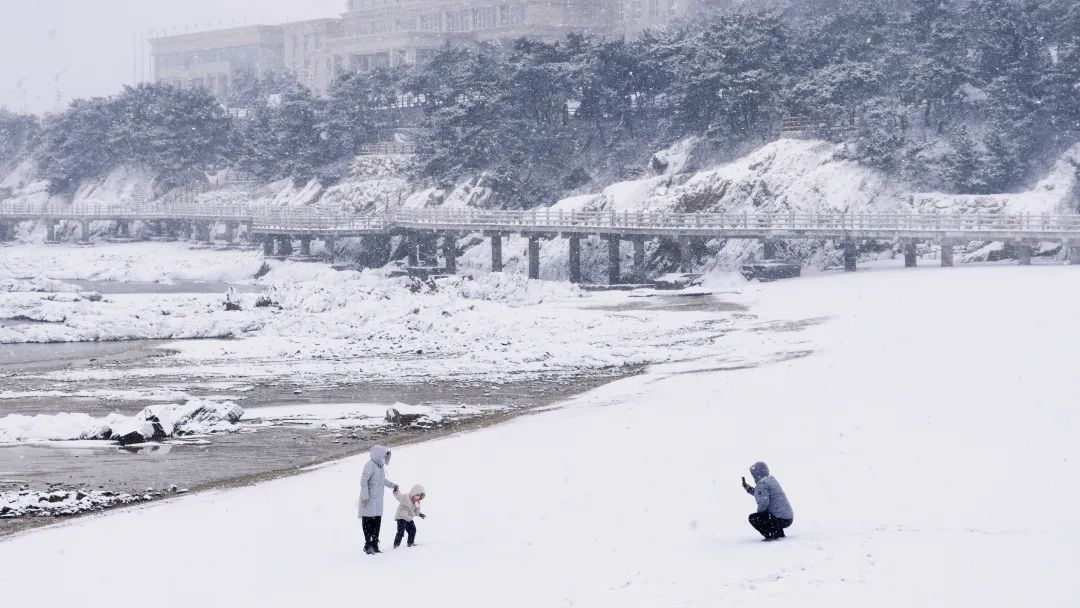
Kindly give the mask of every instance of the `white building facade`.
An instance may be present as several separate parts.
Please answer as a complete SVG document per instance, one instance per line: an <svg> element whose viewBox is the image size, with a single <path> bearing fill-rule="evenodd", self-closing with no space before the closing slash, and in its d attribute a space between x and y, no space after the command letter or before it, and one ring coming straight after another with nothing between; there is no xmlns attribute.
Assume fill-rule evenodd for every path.
<svg viewBox="0 0 1080 608"><path fill-rule="evenodd" d="M164 37L151 40L155 81L183 86L201 86L224 98L238 72L247 70L259 75L271 72L287 72L318 94L324 94L333 80L343 73L422 62L446 44L470 44L527 37L556 40L571 32L618 36L630 35L644 29L663 26L690 13L690 0L348 0L347 11L339 18L320 19L273 26L257 26Z"/></svg>

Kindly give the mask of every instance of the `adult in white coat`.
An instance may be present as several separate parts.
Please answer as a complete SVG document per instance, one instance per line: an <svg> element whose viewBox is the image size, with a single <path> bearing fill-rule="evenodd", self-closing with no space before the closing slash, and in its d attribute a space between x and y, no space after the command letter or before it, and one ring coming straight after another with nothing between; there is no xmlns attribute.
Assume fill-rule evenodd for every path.
<svg viewBox="0 0 1080 608"><path fill-rule="evenodd" d="M381 524L385 489L390 488L396 490L398 486L386 478L385 467L390 463L391 451L384 446L376 445L370 449L370 460L366 463L361 476L361 487L359 515L361 519L365 538L365 553L370 554L381 553L378 547Z"/></svg>

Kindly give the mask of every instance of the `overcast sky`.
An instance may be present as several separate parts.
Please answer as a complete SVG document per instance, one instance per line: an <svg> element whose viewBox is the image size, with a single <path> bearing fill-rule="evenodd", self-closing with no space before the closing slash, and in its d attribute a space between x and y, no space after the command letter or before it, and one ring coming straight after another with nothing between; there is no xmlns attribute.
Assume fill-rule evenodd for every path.
<svg viewBox="0 0 1080 608"><path fill-rule="evenodd" d="M45 112L61 109L71 98L110 94L133 82L136 37L141 39L151 32L163 28L176 33L245 24L270 23L337 15L344 11L346 0L0 0L0 106L17 111Z"/></svg>

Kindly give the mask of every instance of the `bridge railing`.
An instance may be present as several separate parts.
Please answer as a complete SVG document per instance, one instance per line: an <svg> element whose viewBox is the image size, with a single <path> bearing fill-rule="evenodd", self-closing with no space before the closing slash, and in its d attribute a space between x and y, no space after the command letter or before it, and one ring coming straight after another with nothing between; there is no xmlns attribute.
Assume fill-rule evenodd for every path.
<svg viewBox="0 0 1080 608"><path fill-rule="evenodd" d="M381 231L397 227L436 230L576 231L581 232L657 231L666 232L683 230L704 232L757 234L766 231L805 233L869 232L978 233L1069 234L1080 238L1080 215L1017 214L855 213L750 213L681 213L661 211L579 211L548 209L522 210L443 209L386 209L363 215L349 214L336 209L319 207L285 208L239 205L227 207L177 202L135 206L88 204L64 206L7 201L0 203L0 218L79 220L115 219L148 220L228 221L250 223L258 231L289 232L320 231L324 232Z"/></svg>
<svg viewBox="0 0 1080 608"><path fill-rule="evenodd" d="M1035 232L1080 232L1080 215L981 214L841 213L704 213L588 211L550 210L407 209L395 211L393 218L395 224L411 227L463 227L480 229L528 228L553 230L585 228L598 230L641 229L676 229L732 231L860 231L932 231L997 232L1002 231Z"/></svg>
<svg viewBox="0 0 1080 608"><path fill-rule="evenodd" d="M391 220L386 214L372 214L366 215L346 214L339 211L323 210L297 210L289 209L275 210L259 209L252 216L253 230L267 232L339 232L362 231L368 232L388 230L393 226Z"/></svg>

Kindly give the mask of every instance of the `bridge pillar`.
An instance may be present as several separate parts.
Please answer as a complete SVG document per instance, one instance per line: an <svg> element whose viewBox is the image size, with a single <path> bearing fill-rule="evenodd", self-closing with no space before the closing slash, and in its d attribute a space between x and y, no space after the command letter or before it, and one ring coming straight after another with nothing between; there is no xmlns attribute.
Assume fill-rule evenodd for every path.
<svg viewBox="0 0 1080 608"><path fill-rule="evenodd" d="M336 261L336 244L335 235L329 234L324 237L324 249L329 262L332 264Z"/></svg>
<svg viewBox="0 0 1080 608"><path fill-rule="evenodd" d="M767 261L774 260L776 257L776 241L773 239L766 238L762 240L763 250L763 259Z"/></svg>
<svg viewBox="0 0 1080 608"><path fill-rule="evenodd" d="M447 273L452 274L456 274L457 264L457 238L455 233L445 233L443 237L442 249Z"/></svg>
<svg viewBox="0 0 1080 608"><path fill-rule="evenodd" d="M277 255L281 257L290 257L293 253L292 235L283 235L278 237L277 238Z"/></svg>
<svg viewBox="0 0 1080 608"><path fill-rule="evenodd" d="M264 256L270 257L274 255L274 237L270 235L266 235L262 237L262 245Z"/></svg>
<svg viewBox="0 0 1080 608"><path fill-rule="evenodd" d="M843 241L843 252L844 270L847 272L855 272L857 268L857 245L855 241L849 239Z"/></svg>
<svg viewBox="0 0 1080 608"><path fill-rule="evenodd" d="M692 272L692 240L688 237L678 237L673 240L677 257L677 264L679 272L687 273Z"/></svg>
<svg viewBox="0 0 1080 608"><path fill-rule="evenodd" d="M954 267L954 243L948 239L941 242L941 267Z"/></svg>
<svg viewBox="0 0 1080 608"><path fill-rule="evenodd" d="M539 279L540 275L540 236L536 235L528 235L528 277L531 279Z"/></svg>
<svg viewBox="0 0 1080 608"><path fill-rule="evenodd" d="M917 267L917 245L915 241L905 241L903 245L904 247L904 253L905 267L910 268Z"/></svg>
<svg viewBox="0 0 1080 608"><path fill-rule="evenodd" d="M419 250L418 235L414 232L408 232L404 235L403 240L407 256L407 263L409 267L417 267L419 263L418 248Z"/></svg>
<svg viewBox="0 0 1080 608"><path fill-rule="evenodd" d="M1031 265L1034 246L1030 243L1022 242L1016 244L1017 256L1019 264L1024 266Z"/></svg>
<svg viewBox="0 0 1080 608"><path fill-rule="evenodd" d="M238 227L238 222L227 221L229 222L225 222L223 238L226 244L233 244L235 240Z"/></svg>
<svg viewBox="0 0 1080 608"><path fill-rule="evenodd" d="M638 236L633 239L634 254L633 259L632 279L634 283L640 284L645 282L646 278L645 258L646 252L646 237Z"/></svg>
<svg viewBox="0 0 1080 608"><path fill-rule="evenodd" d="M425 232L420 234L419 245L419 261L421 266L428 267L432 267L437 266L438 261L437 246L437 235L432 232Z"/></svg>
<svg viewBox="0 0 1080 608"><path fill-rule="evenodd" d="M0 242L6 242L14 240L14 223L0 223Z"/></svg>
<svg viewBox="0 0 1080 608"><path fill-rule="evenodd" d="M568 242L568 269L570 282L574 284L579 284L582 282L581 263L581 234L571 234L567 236Z"/></svg>
<svg viewBox="0 0 1080 608"><path fill-rule="evenodd" d="M90 242L89 221L83 219L80 223L80 238L79 242L85 244Z"/></svg>
<svg viewBox="0 0 1080 608"><path fill-rule="evenodd" d="M311 256L311 243L312 237L304 235L299 237L300 245L300 255L305 256Z"/></svg>
<svg viewBox="0 0 1080 608"><path fill-rule="evenodd" d="M45 224L47 232L46 243L57 243L57 236L56 231L57 225L57 221L52 219L46 219Z"/></svg>
<svg viewBox="0 0 1080 608"><path fill-rule="evenodd" d="M216 224L213 222L205 222L201 224L202 232L202 241L206 244L212 243L212 237L215 230Z"/></svg>
<svg viewBox="0 0 1080 608"><path fill-rule="evenodd" d="M1080 265L1080 242L1071 242L1067 243L1069 260L1070 265Z"/></svg>
<svg viewBox="0 0 1080 608"><path fill-rule="evenodd" d="M491 261L491 272L503 272L502 233L490 233Z"/></svg>
<svg viewBox="0 0 1080 608"><path fill-rule="evenodd" d="M619 235L602 235L608 244L608 280L609 284L614 285L621 283L621 270L620 266L621 258L621 250L620 252L621 238Z"/></svg>

